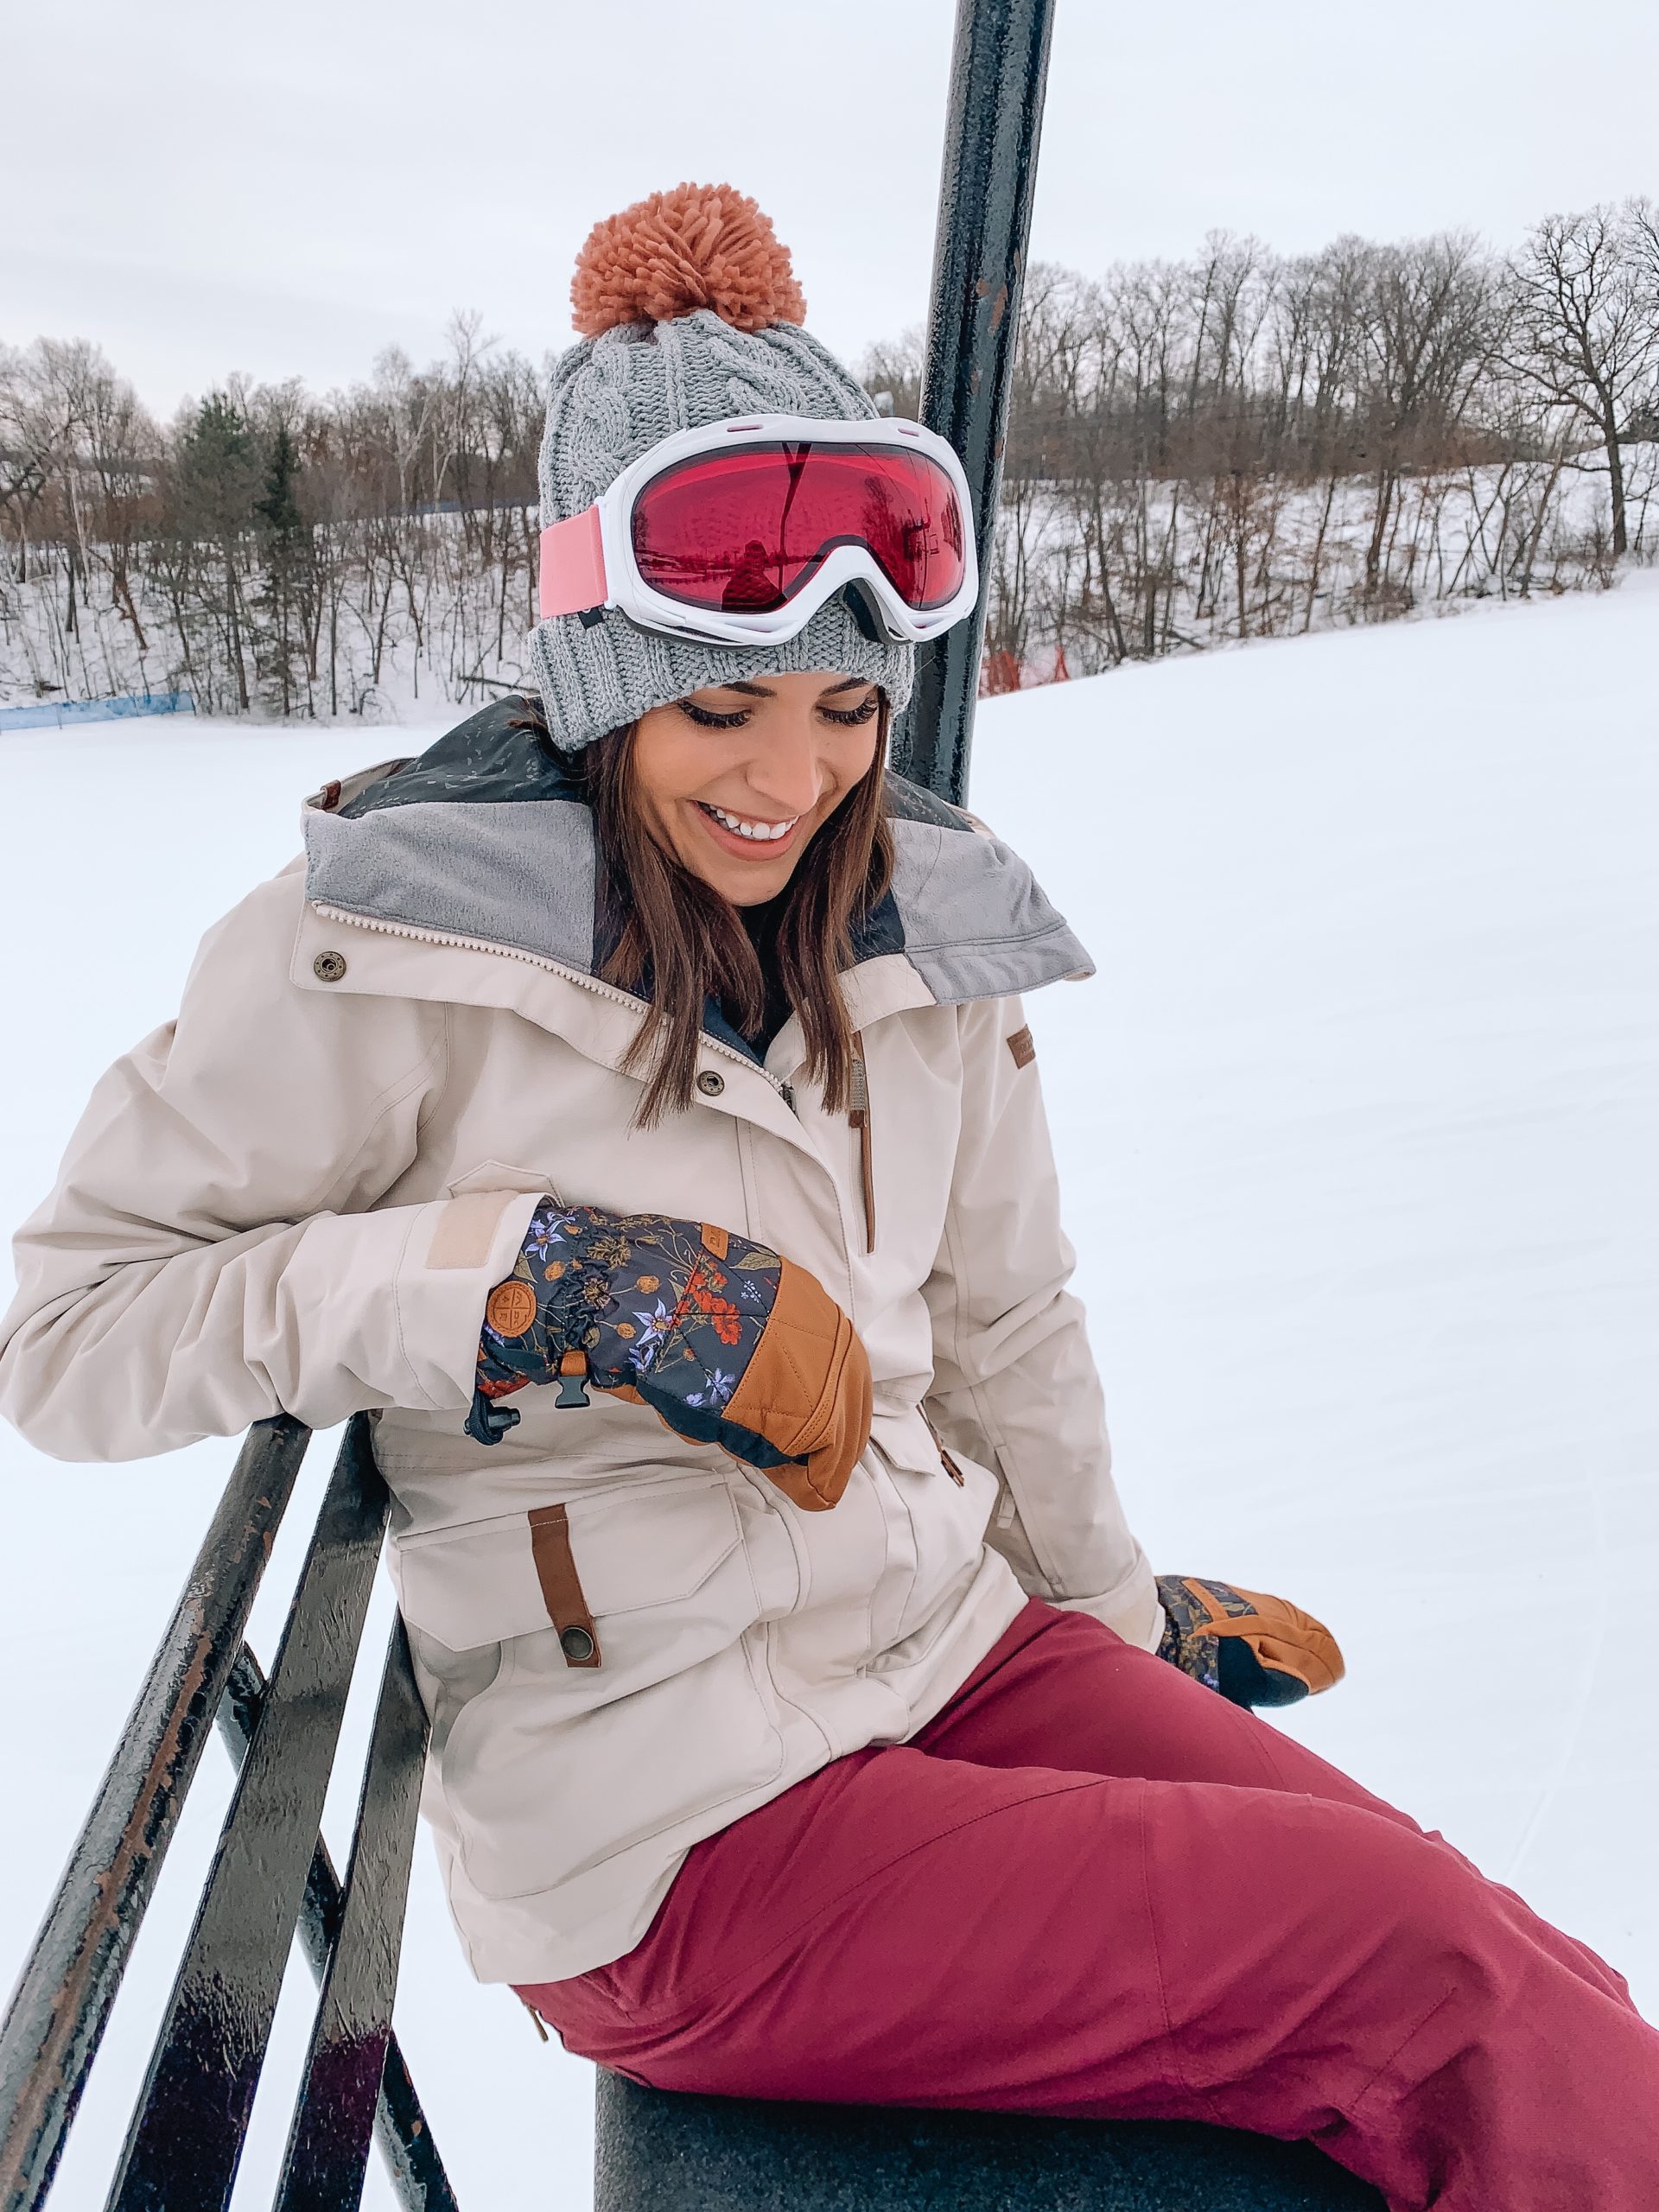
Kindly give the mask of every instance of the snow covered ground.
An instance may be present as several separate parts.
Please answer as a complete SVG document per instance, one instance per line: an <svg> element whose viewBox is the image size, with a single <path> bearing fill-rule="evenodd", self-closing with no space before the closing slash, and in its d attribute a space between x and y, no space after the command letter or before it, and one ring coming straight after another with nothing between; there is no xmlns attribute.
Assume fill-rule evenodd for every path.
<svg viewBox="0 0 1659 2212"><path fill-rule="evenodd" d="M1659 1912L1649 1873L1659 1787L1646 1597L1659 1580L1659 1415L1650 1375L1659 1333L1659 718L1653 703L1659 575L1634 575L1616 594L1248 648L988 702L980 715L974 802L1035 864L1100 961L1098 980L1042 994L1031 1007L1130 1512L1157 1563L1282 1590L1328 1618L1350 1653L1350 1681L1285 1725L1435 1826L1624 1967L1659 2018ZM294 802L327 774L419 741L418 733L126 726L0 739L0 935L8 1053L0 1098L0 1223L36 1200L86 1088L110 1057L169 1012L200 928L294 849ZM60 1468L0 1434L0 1749L10 1784L0 1852L0 1980L20 1959L197 1540L232 1447L108 1471ZM398 2024L463 2204L502 2212L588 2203L588 2069L540 2044L512 1998L467 1980L421 1847ZM95 2212L182 1927L211 1847L229 1768L213 1747L53 2202ZM294 1508L253 1625L257 1649L273 1649L308 1515ZM278 2095L264 2099L238 2202L266 2202L283 2133ZM274 2088L296 2071L309 1988L302 1968L281 2019ZM348 1777L329 1809L338 1848L356 1784Z"/></svg>

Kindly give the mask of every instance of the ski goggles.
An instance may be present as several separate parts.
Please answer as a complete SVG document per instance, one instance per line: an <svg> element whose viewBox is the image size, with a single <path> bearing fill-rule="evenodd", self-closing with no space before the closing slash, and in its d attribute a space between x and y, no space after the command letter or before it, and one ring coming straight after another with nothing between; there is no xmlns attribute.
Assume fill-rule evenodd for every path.
<svg viewBox="0 0 1659 2212"><path fill-rule="evenodd" d="M952 447L917 423L885 418L856 422L760 415L722 422L664 438L624 470L590 508L541 531L539 606L543 619L574 614L594 623L611 607L645 629L713 643L754 646L793 637L835 593L848 589L868 634L915 643L937 635L970 613L978 594L978 575L967 481Z"/></svg>

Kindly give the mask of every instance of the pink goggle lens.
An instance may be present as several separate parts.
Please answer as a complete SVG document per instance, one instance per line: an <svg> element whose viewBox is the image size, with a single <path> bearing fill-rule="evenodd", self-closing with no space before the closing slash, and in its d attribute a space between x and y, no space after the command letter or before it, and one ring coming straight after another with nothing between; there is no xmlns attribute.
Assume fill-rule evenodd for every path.
<svg viewBox="0 0 1659 2212"><path fill-rule="evenodd" d="M636 496L632 515L632 546L640 576L653 590L683 605L721 613L769 613L785 607L809 582L834 549L850 543L866 547L905 605L918 614L943 606L960 592L965 575L966 522L955 484L944 468L925 454L874 445L799 443L743 447L694 458L664 470Z"/></svg>

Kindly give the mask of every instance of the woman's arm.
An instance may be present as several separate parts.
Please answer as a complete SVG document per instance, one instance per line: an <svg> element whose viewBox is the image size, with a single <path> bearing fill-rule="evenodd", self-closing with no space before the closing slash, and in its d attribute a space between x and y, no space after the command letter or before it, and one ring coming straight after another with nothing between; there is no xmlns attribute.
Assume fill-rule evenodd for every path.
<svg viewBox="0 0 1659 2212"><path fill-rule="evenodd" d="M1127 1525L1113 1480L1101 1386L1079 1302L1067 1287L1076 1256L1060 1225L1058 1183L1034 1058L1019 1001L1007 998L965 1007L961 1016L964 1071L963 1122L945 1231L926 1293L933 1323L935 1377L926 1408L946 1446L1000 1473L1004 1491L988 1535L1030 1593L1096 1616L1136 1644L1155 1648L1163 1625L1151 1567Z"/></svg>
<svg viewBox="0 0 1659 2212"><path fill-rule="evenodd" d="M260 887L203 939L177 1018L121 1059L99 1082L67 1149L54 1192L17 1234L18 1294L0 1327L0 1408L39 1448L64 1459L123 1459L159 1452L284 1410L316 1427L370 1407L467 1408L484 1300L515 1258L535 1197L489 1195L370 1211L415 1159L419 1118L445 1080L447 1023L442 1005L299 989L289 976L303 879L292 871Z"/></svg>

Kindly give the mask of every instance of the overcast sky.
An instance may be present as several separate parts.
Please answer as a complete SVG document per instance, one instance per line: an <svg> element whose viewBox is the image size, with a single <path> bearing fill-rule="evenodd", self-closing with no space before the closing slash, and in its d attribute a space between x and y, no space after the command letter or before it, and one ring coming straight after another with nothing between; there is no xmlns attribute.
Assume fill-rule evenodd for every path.
<svg viewBox="0 0 1659 2212"><path fill-rule="evenodd" d="M289 0L257 11L225 0L2 0L8 218L0 250L0 339L82 334L98 340L162 410L235 370L327 385L360 376L388 342L422 358L438 349L452 308L480 310L487 331L537 355L565 343L572 258L594 219L682 177L729 180L758 197L793 251L815 333L851 358L925 312L954 0ZM1603 0L1591 33L1546 0L1191 0L1179 10L1059 0L1033 251L1090 270L1122 257L1188 254L1212 227L1253 232L1283 250L1310 248L1343 230L1391 238L1462 225L1508 244L1541 212L1659 188L1652 89L1659 79L1659 6L1652 0Z"/></svg>

